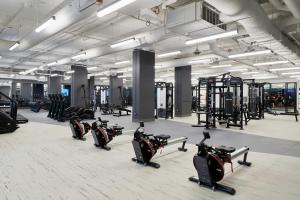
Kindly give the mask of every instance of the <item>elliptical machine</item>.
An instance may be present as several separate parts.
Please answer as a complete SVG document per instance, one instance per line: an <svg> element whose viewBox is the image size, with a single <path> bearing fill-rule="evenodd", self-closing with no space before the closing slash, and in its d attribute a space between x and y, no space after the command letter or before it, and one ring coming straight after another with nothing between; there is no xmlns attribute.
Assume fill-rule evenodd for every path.
<svg viewBox="0 0 300 200"><path fill-rule="evenodd" d="M132 158L132 161L134 161L140 164L142 164L146 166L150 166L156 168L160 168L160 164L156 163L150 161L160 148L164 148L165 146L182 142L182 146L177 149L180 151L186 152L187 150L185 147L186 142L188 138L186 137L182 137L172 140L168 141L169 138L170 140L170 135L165 135L163 134L154 136L153 134L148 134L144 132L144 122L140 122L140 126L137 129L134 134L134 138L132 142L133 146L136 156L136 158Z"/></svg>
<svg viewBox="0 0 300 200"><path fill-rule="evenodd" d="M193 157L193 162L198 174L198 177L190 177L189 180L197 183L202 186L209 188L213 190L218 190L234 195L236 192L234 188L219 184L217 182L221 181L224 177L225 172L224 167L224 163L231 163L231 171L233 172L232 160L240 155L244 155L243 161L238 161L239 165L251 166L251 162L247 162L247 158L249 147L244 147L238 150L233 147L223 146L213 147L208 145L204 143L206 139L210 139L210 133L205 131L203 133L204 137L202 141L198 145L197 143L198 149L198 153Z"/></svg>
<svg viewBox="0 0 300 200"><path fill-rule="evenodd" d="M107 123L110 122L106 120L102 120L99 116L98 121L92 123L91 131L95 142L94 146L104 149L108 151L112 149L106 145L112 141L114 137L121 135L122 135L122 131L124 128L124 127L116 125L112 126L113 127L108 127ZM99 121L100 123L100 124L98 123Z"/></svg>
<svg viewBox="0 0 300 200"><path fill-rule="evenodd" d="M72 131L73 137L74 139L81 140L86 140L86 138L84 138L84 134L85 136L89 131L91 128L91 127L88 123L84 122L81 122L81 119L77 116L72 116L70 120L70 124L69 124Z"/></svg>

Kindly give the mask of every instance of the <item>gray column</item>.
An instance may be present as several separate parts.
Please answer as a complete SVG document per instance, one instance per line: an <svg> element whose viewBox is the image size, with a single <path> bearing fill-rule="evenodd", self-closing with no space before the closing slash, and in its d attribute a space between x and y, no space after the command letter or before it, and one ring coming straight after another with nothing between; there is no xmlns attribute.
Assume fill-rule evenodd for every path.
<svg viewBox="0 0 300 200"><path fill-rule="evenodd" d="M90 101L92 101L94 97L94 93L95 87L94 89L95 85L95 77L93 76L92 78L91 76L89 80L88 78L88 96Z"/></svg>
<svg viewBox="0 0 300 200"><path fill-rule="evenodd" d="M120 87L123 88L123 79L119 78L116 76L110 76L110 89L109 98L109 102L111 105L120 106L121 104L121 98Z"/></svg>
<svg viewBox="0 0 300 200"><path fill-rule="evenodd" d="M175 117L181 117L190 116L191 114L192 97L192 93L191 86L192 88L191 81L191 66L183 66L181 67L176 67L175 70Z"/></svg>
<svg viewBox="0 0 300 200"><path fill-rule="evenodd" d="M156 53L137 49L133 51L133 76L132 80L133 88L133 105L132 120L136 122L141 121L153 121L156 119L154 118L155 100L154 84L155 76L155 54Z"/></svg>
<svg viewBox="0 0 300 200"><path fill-rule="evenodd" d="M58 76L54 77L49 77L48 80L48 94L56 94L61 93L62 78L61 76Z"/></svg>
<svg viewBox="0 0 300 200"><path fill-rule="evenodd" d="M71 97L71 106L76 106L86 108L86 107L88 103L88 72L85 66L79 65L72 65L70 69L76 72L72 74Z"/></svg>
<svg viewBox="0 0 300 200"><path fill-rule="evenodd" d="M16 82L12 82L11 91L11 97L16 95Z"/></svg>
<svg viewBox="0 0 300 200"><path fill-rule="evenodd" d="M27 100L31 100L32 98L31 99L32 94L32 90L31 83L21 83L21 96Z"/></svg>

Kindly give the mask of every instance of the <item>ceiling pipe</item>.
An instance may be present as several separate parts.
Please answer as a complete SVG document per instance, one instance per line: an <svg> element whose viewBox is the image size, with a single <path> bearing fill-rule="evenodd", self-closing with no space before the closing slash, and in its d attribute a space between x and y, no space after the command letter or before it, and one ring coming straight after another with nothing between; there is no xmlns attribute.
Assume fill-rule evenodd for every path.
<svg viewBox="0 0 300 200"><path fill-rule="evenodd" d="M298 0L283 0L286 5L290 10L294 16L295 18L300 19L300 1Z"/></svg>
<svg viewBox="0 0 300 200"><path fill-rule="evenodd" d="M272 36L279 41L286 47L299 56L300 54L298 47L293 43L285 36L281 33L279 29L274 26L260 5L256 1L242 0L204 0L208 3L213 6L217 9L222 13L227 16L225 20L235 20L242 25L250 36L257 36L258 31L266 33Z"/></svg>
<svg viewBox="0 0 300 200"><path fill-rule="evenodd" d="M71 5L67 5L63 7L56 12L51 14L51 16L55 16L56 19L52 26L46 29L39 33L36 33L33 29L30 34L21 40L20 39L20 43L19 47L14 51L24 51L29 49L35 46L54 35L68 27L78 22L79 21L88 17L92 14L96 14L97 6L92 6L81 12L80 11L78 7L78 1L80 1L80 4L85 5L83 4L87 4L91 1L87 0L74 0ZM107 1L111 1L113 0L109 0Z"/></svg>

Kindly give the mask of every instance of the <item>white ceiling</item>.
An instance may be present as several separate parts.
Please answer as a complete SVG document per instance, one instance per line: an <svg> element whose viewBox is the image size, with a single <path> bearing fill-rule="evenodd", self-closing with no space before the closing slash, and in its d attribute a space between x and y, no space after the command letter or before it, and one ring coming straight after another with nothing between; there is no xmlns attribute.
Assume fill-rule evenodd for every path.
<svg viewBox="0 0 300 200"><path fill-rule="evenodd" d="M0 67L7 73L16 73L59 60L67 60L84 50L97 49L97 54L89 59L79 62L91 66L99 67L94 73L117 67L113 64L118 61L131 60L132 48L119 49L114 52L109 51L109 44L134 36L139 36L143 44L142 48L153 50L157 53L162 53L180 50L182 54L174 57L157 59L157 64L170 67L157 70L158 76L171 70L177 65L186 63L190 60L195 59L194 51L198 47L202 56L219 60L220 64L229 63L234 67L228 68L210 69L208 64L193 66L193 72L201 71L205 74L222 73L231 69L246 68L250 71L257 71L268 74L268 68L300 66L300 58L289 52L280 56L275 54L243 58L244 59L229 60L226 55L267 48L271 49L276 47L274 41L266 41L267 36L257 37L249 36L241 24L232 22L228 29L239 29L239 37L217 40L214 45L217 49L212 49L208 43L186 47L185 42L189 39L215 34L224 31L204 20L198 19L192 24L178 26L173 24L171 28L167 24L167 13L175 10L179 10L192 1L180 0L166 11L161 9L161 5L165 0L140 0L110 15L100 18L96 17L96 12L100 7L93 5L82 12L78 9L95 1L92 0L10 0L8 1L0 1L0 57ZM286 35L292 32L295 39L300 38L300 20L294 18L291 12L277 10L270 2L266 1L261 6L274 24ZM63 9L65 19L61 22L62 18L57 18L55 26L40 34L35 33L34 29L39 25ZM254 63L289 59L290 63L278 66L252 67ZM146 22L150 17L139 14L142 9L156 7L160 8L160 13L150 19L150 26ZM8 51L9 47L19 40L21 43L23 50ZM70 62L64 62L58 69L67 71L70 67ZM294 22L287 25L279 23L289 18ZM279 73L275 74L281 78L290 78ZM62 27L66 21L70 22L69 26ZM105 5L114 0L104 0ZM191 13L186 13L183 17L188 18ZM159 37L154 34L159 34L162 29L163 34ZM118 66L119 68L130 67L130 65ZM298 41L291 41L296 45ZM235 74L243 76L240 72ZM146 41L152 41L149 45ZM55 66L50 68L56 70Z"/></svg>

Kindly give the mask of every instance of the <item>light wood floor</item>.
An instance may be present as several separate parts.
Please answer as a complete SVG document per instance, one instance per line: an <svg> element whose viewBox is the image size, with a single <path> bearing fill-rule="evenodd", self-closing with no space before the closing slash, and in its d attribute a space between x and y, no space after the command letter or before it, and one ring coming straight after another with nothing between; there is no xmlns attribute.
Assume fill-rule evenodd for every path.
<svg viewBox="0 0 300 200"><path fill-rule="evenodd" d="M274 155L251 152L249 158L253 163L252 168L238 167L234 174L228 174L223 183L236 188L237 194L233 197L227 194L211 191L200 187L196 184L188 181L188 177L196 174L192 164L192 158L197 148L193 145L188 145L188 153L175 152L176 145L164 149L162 154L153 160L161 164L161 169L155 169L138 165L130 160L134 155L131 143L131 136L119 136L111 144L112 150L108 152L94 147L92 138L89 134L86 141L77 141L71 138L71 133L68 127L31 122L24 125L14 134L0 135L0 199L11 200L99 200L113 199L117 200L124 199L132 200L139 199L144 200L157 199L192 200L207 199L246 199L279 199L298 200L300 195L300 172L297 168L300 164L300 158Z"/></svg>
<svg viewBox="0 0 300 200"><path fill-rule="evenodd" d="M226 126L221 126L217 124L217 128L227 130L243 133L276 138L296 141L300 141L300 121L297 123L294 116L285 116L281 115L275 116L269 114L265 114L265 119L261 120L251 120L247 126L244 126L244 130L240 130L240 128L236 127L231 127L230 129L226 129ZM197 124L197 119L196 114L193 113L191 117L177 117L172 120L174 121L181 122L191 124ZM201 116L204 117L206 116Z"/></svg>

